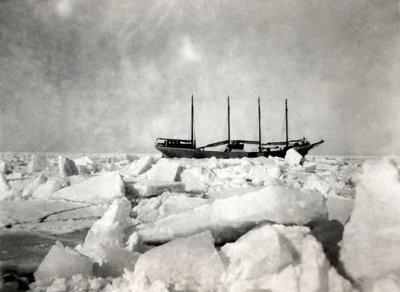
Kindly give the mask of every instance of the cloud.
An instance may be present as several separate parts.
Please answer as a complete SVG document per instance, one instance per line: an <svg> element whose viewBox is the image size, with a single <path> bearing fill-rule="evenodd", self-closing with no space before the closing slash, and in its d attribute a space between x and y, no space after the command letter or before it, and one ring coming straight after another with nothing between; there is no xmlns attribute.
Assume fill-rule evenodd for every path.
<svg viewBox="0 0 400 292"><path fill-rule="evenodd" d="M55 10L57 14L61 17L65 18L69 16L71 16L70 15L72 11L73 5L72 1L74 0L57 0L55 4Z"/></svg>
<svg viewBox="0 0 400 292"><path fill-rule="evenodd" d="M196 62L201 60L201 55L199 51L192 42L190 37L186 36L183 39L181 49L180 51L184 59L191 62Z"/></svg>
<svg viewBox="0 0 400 292"><path fill-rule="evenodd" d="M183 1L149 0L128 0L112 1L104 0L0 1L0 134L0 150L43 151L152 151L155 136L188 137L190 125L190 96L194 93L196 109L196 131L199 144L206 144L225 137L226 96L231 95L231 118L233 139L256 138L257 96L262 98L263 137L267 140L281 138L284 98L289 100L290 138L306 137L313 141L323 138L328 141L312 153L337 154L400 154L400 132L398 126L400 106L399 59L399 4L393 0L326 1L290 0L252 1L242 0L230 1L187 0Z"/></svg>

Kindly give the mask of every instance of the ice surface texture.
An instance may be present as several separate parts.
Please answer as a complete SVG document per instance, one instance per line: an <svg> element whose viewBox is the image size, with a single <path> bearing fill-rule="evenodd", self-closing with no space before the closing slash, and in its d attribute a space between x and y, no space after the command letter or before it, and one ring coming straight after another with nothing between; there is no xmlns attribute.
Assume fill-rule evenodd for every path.
<svg viewBox="0 0 400 292"><path fill-rule="evenodd" d="M384 159L365 163L356 188L355 206L349 222L345 227L341 259L347 272L355 280L365 288L376 285L384 287L396 287L396 291L400 291L400 193L399 170L389 159ZM376 291L384 291L378 287Z"/></svg>
<svg viewBox="0 0 400 292"><path fill-rule="evenodd" d="M224 199L214 201L208 204L202 205L190 211L168 216L153 223L142 226L138 232L145 242L165 242L179 237L183 237L210 229L217 241L222 241L232 239L236 234L236 229L247 228L260 222L267 221L289 224L295 224L302 225L319 218L325 218L327 215L323 197L320 193L314 192L303 192L298 189L291 189L279 186L269 186L259 191L240 196L234 196Z"/></svg>

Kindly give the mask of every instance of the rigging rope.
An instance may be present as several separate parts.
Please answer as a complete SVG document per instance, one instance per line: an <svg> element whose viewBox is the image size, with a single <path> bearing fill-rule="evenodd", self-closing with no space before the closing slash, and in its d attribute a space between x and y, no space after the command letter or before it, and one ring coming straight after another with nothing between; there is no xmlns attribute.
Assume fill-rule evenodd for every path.
<svg viewBox="0 0 400 292"><path fill-rule="evenodd" d="M280 136L281 141L285 141L285 113L283 110L281 115L280 113L278 118L275 116L282 111L271 111L271 109L278 108L284 108L284 104L282 102L283 98L278 98L274 99L268 98L260 98L264 105L262 106L264 114L263 117L267 116L269 118L264 118L264 124L261 120L262 138L264 140L272 139L272 141L278 140L276 136L277 132L274 128L274 125L280 125L279 121L283 121ZM293 138L302 131L301 135L304 136L304 129L301 124L306 125L306 129L310 129L320 138L322 138L317 128L310 126L305 117L301 116L297 110L302 108L291 99L289 102L289 135ZM226 103L225 106L225 122L222 134L219 130L213 132L211 141L216 141L215 139L221 136L223 141L227 136L227 126L228 122ZM222 106L221 102L227 98L223 96L215 98L201 97L195 97L195 100L200 102L212 100L216 108ZM248 103L251 102L256 104L258 97L230 97L231 102L233 101L236 103L244 102ZM254 140L258 140L258 111L255 111L255 118L256 124L254 134L253 133ZM194 129L194 139L196 139L196 132ZM255 107L257 110L257 105ZM268 114L269 112L273 114Z"/></svg>
<svg viewBox="0 0 400 292"><path fill-rule="evenodd" d="M254 97L250 97L246 98L247 97L231 97L230 95L230 100L239 101L253 101L257 102L258 98L258 96ZM211 101L220 100L226 100L226 97L227 95L219 97L213 98L215 97L196 97L195 100L213 100ZM263 101L265 101L269 103L280 104L283 102L281 100L284 98L278 98L276 101L275 99L273 100L270 98L262 98L261 96L260 100Z"/></svg>

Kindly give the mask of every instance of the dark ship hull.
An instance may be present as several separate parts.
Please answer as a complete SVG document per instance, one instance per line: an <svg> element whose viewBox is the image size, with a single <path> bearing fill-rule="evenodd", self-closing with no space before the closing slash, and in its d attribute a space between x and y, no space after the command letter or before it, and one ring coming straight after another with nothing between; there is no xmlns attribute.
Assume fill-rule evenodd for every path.
<svg viewBox="0 0 400 292"><path fill-rule="evenodd" d="M167 147L162 145L156 145L155 148L161 152L163 157L170 158L193 158L197 159L208 158L214 157L219 159L222 158L226 159L233 158L241 158L245 157L252 158L263 156L266 157L270 156L274 156L284 158L288 150L292 148L302 155L305 156L311 149L316 147L324 142L323 140L316 143L301 145L294 145L280 149L271 149L264 151L256 151L252 152L244 151L223 151L198 149L182 148Z"/></svg>

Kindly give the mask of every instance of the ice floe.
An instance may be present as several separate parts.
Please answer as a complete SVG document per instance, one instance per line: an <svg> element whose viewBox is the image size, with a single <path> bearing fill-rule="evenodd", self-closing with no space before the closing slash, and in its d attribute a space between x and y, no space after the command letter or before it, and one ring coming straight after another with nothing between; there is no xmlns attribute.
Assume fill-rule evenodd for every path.
<svg viewBox="0 0 400 292"><path fill-rule="evenodd" d="M165 193L160 196L142 200L132 209L134 216L141 222L145 223L149 222L153 222L164 217L193 209L197 207L205 204L209 202L209 200L203 198L193 197L189 197L184 194L180 193Z"/></svg>
<svg viewBox="0 0 400 292"><path fill-rule="evenodd" d="M147 224L140 226L139 233L145 242L163 242L171 240L178 237L182 237L186 236L210 229L217 241L222 241L231 239L239 234L243 233L243 230L260 222L267 221L288 224L305 224L313 220L326 217L327 213L323 197L320 193L314 192L303 192L298 189L291 189L279 186L267 186L259 191L239 196L233 196L225 199L217 200L200 206L192 210L168 216L153 223Z"/></svg>
<svg viewBox="0 0 400 292"><path fill-rule="evenodd" d="M77 167L82 166L84 166L88 168L90 167L95 163L87 156L83 156L79 158L77 158L73 160L75 164Z"/></svg>
<svg viewBox="0 0 400 292"><path fill-rule="evenodd" d="M48 166L48 161L44 154L38 153L33 153L31 157L31 161L29 162L28 167L29 172L41 171L45 170Z"/></svg>
<svg viewBox="0 0 400 292"><path fill-rule="evenodd" d="M296 291L353 291L351 284L336 273L335 269L330 266L322 250L322 246L316 241L314 237L309 235L309 229L305 227L288 227L281 225L264 225L251 230L240 238L236 242L227 244L221 248L221 255L227 266L225 274L222 278L224 287L227 287L229 291L280 291L285 292Z"/></svg>
<svg viewBox="0 0 400 292"><path fill-rule="evenodd" d="M49 179L44 183L39 185L32 193L32 197L36 199L45 200L46 200L50 199L53 193L61 189L63 183L62 179L55 177L53 177Z"/></svg>
<svg viewBox="0 0 400 292"><path fill-rule="evenodd" d="M375 286L369 291L384 291L381 287L390 287L389 291L398 291L400 287L400 217L400 192L399 171L395 164L388 159L365 162L356 189L355 205L350 220L345 227L341 252L341 260L347 273L367 291L369 287Z"/></svg>
<svg viewBox="0 0 400 292"><path fill-rule="evenodd" d="M69 248L64 248L61 243L56 243L50 250L40 265L38 269L34 274L37 285L42 286L46 286L50 285L53 280L57 278L65 278L73 276L71 275L81 274L87 276L91 276L93 272L93 263L88 258Z"/></svg>
<svg viewBox="0 0 400 292"><path fill-rule="evenodd" d="M399 287L398 247L399 243L398 200L399 186L397 165L389 159L365 163L362 175L360 169L363 160L350 158L310 157L301 158L295 153L288 153L287 158L267 157L235 159L161 159L148 155L127 157L123 154L109 155L68 155L78 170L70 170L75 167L58 168L57 154L32 156L31 166L26 164L29 154L0 157L9 167L7 174L0 177L0 228L12 230L28 230L59 234L89 228L85 240L74 248L67 248L57 244L53 246L35 274L37 278L30 288L34 291L283 291L353 292L359 289L366 292L396 291Z"/></svg>
<svg viewBox="0 0 400 292"><path fill-rule="evenodd" d="M180 182L170 181L148 180L139 179L137 180L125 182L125 185L130 184L130 192L132 196L139 197L151 197L160 195L166 192L185 192L185 184Z"/></svg>
<svg viewBox="0 0 400 292"><path fill-rule="evenodd" d="M126 172L131 175L137 176L145 172L150 169L153 164L155 163L155 159L151 156L144 156L146 157L141 157L141 158L132 162Z"/></svg>
<svg viewBox="0 0 400 292"><path fill-rule="evenodd" d="M146 172L142 174L142 178L144 179L160 181L177 181L179 177L179 176L183 169L181 165L176 161L163 158L162 158L155 164Z"/></svg>
<svg viewBox="0 0 400 292"><path fill-rule="evenodd" d="M48 178L46 176L44 173L41 173L36 179L24 188L22 193L22 197L27 198L31 197L34 191L42 184L46 183Z"/></svg>
<svg viewBox="0 0 400 292"><path fill-rule="evenodd" d="M212 176L216 176L211 171L203 167L199 166L198 167L194 167L186 169L182 172L181 176L181 182L185 183L185 188L186 192L204 193L207 192L208 188L208 183L210 180Z"/></svg>
<svg viewBox="0 0 400 292"><path fill-rule="evenodd" d="M58 164L60 176L65 177L79 174L79 172L77 166L76 166L74 161L66 157L60 155L58 158Z"/></svg>
<svg viewBox="0 0 400 292"><path fill-rule="evenodd" d="M7 163L8 162L6 162L2 160L0 160L0 172L4 174L5 174L9 171L9 167Z"/></svg>
<svg viewBox="0 0 400 292"><path fill-rule="evenodd" d="M303 156L297 152L293 147L286 152L285 159L290 165L297 165L301 164L304 160Z"/></svg>
<svg viewBox="0 0 400 292"><path fill-rule="evenodd" d="M89 178L79 183L59 190L51 195L51 199L62 199L70 201L81 202L86 202L92 204L111 203L115 199L124 197L125 193L125 187L123 182L118 172L106 172Z"/></svg>
<svg viewBox="0 0 400 292"><path fill-rule="evenodd" d="M162 281L169 288L174 291L215 291L219 284L220 278L224 270L222 262L214 245L212 235L208 230L202 233L188 237L175 240L155 248L147 252L139 258L135 267L134 277L143 273L150 282Z"/></svg>
<svg viewBox="0 0 400 292"><path fill-rule="evenodd" d="M124 198L116 199L104 214L101 219L96 222L89 231L83 244L79 249L81 253L86 255L96 262L101 263L106 262L112 257L108 254L118 252L125 247L125 230L130 224L129 218L130 208L131 210L130 202Z"/></svg>
<svg viewBox="0 0 400 292"><path fill-rule="evenodd" d="M0 193L3 193L9 191L11 189L7 180L4 174L2 173L0 173Z"/></svg>

